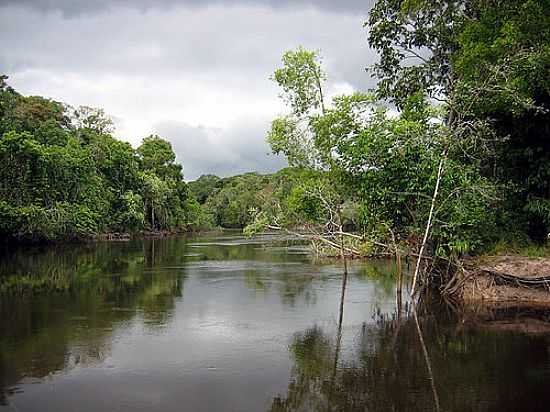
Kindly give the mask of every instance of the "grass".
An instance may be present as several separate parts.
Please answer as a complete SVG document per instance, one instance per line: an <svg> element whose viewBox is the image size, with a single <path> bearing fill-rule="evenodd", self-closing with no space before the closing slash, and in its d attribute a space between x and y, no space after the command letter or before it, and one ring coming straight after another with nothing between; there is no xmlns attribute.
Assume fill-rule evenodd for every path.
<svg viewBox="0 0 550 412"><path fill-rule="evenodd" d="M533 257L550 257L550 243L540 244L535 244L531 242L521 241L498 241L488 247L483 255L485 256L506 255Z"/></svg>

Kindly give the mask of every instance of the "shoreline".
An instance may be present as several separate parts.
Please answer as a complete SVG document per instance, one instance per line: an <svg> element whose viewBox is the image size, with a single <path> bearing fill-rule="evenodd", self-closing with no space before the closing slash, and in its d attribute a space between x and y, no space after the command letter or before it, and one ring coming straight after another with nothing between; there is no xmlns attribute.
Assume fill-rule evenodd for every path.
<svg viewBox="0 0 550 412"><path fill-rule="evenodd" d="M468 310L480 308L490 310L503 310L513 308L529 310L550 310L550 257L530 257L522 255L497 255L471 258L464 261L465 267L462 276L457 282L460 286L449 292L446 296ZM124 232L108 232L89 238L80 238L49 240L36 240L4 239L4 245L8 247L17 247L74 244L92 244L96 242L127 242L135 240L156 239L213 233L221 233L227 229L220 228L207 230L169 230L153 231L147 230L134 233ZM326 259L339 259L341 256L325 256ZM392 258L389 256L378 256L373 259L386 258ZM374 258L360 257L359 260Z"/></svg>
<svg viewBox="0 0 550 412"><path fill-rule="evenodd" d="M0 245L13 246L30 246L51 245L76 244L80 243L82 244L98 242L125 242L134 240L164 238L175 236L199 234L206 233L216 233L222 231L217 229L205 230L180 229L176 230L167 230L153 231L147 230L136 232L109 232L103 233L89 237L78 237L78 236L54 239L36 239L9 237L0 240Z"/></svg>
<svg viewBox="0 0 550 412"><path fill-rule="evenodd" d="M515 255L500 255L475 259L469 263L469 267L465 270L461 288L454 294L464 306L473 307L479 306L491 309L521 308L546 310L550 309L550 257L541 257L537 258Z"/></svg>

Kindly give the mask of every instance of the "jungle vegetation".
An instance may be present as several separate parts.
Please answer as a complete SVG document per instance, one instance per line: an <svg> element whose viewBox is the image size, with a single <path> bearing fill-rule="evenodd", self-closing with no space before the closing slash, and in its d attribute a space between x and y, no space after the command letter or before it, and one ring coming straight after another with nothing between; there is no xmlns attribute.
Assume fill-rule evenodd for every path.
<svg viewBox="0 0 550 412"><path fill-rule="evenodd" d="M324 72L320 52L299 48L287 51L272 77L288 107L287 112L273 120L267 139L273 152L287 157L289 167L271 175L251 173L225 178L207 174L186 185L169 142L157 136L146 137L137 149L112 137L112 123L100 109L74 108L40 97L19 95L2 79L0 85L0 234L17 238L52 239L90 236L104 232L225 227L246 229L248 234L267 229L299 229L318 241L318 247L343 245L345 253L360 255L375 253L380 248L407 249L419 254L451 259L481 252L496 242L545 242L550 228L550 0L377 0L365 24L369 45L379 53L379 60L367 69L378 81L376 89L328 98L326 86L330 73Z"/></svg>
<svg viewBox="0 0 550 412"><path fill-rule="evenodd" d="M175 230L186 227L188 218L187 214L188 190L182 174L182 166L177 163L170 143L158 136L145 137L137 149L113 137L113 123L102 110L83 106L76 108L38 96L22 96L6 83L7 76L1 76L0 84L0 237L32 241L66 239L82 239L113 231L134 232L144 230Z"/></svg>
<svg viewBox="0 0 550 412"><path fill-rule="evenodd" d="M407 249L421 257L430 256L453 262L466 254L479 253L495 242L545 242L550 228L550 3L546 0L451 0L434 2L421 0L377 0L365 24L370 46L379 53L379 60L368 69L379 81L375 90L337 96L327 102L326 79L319 52L298 48L284 53L281 65L272 76L288 106L288 113L274 120L267 139L274 153L285 154L290 165L319 174L317 179L302 179L293 190L293 208L283 202L268 210L257 209L251 232L267 227L285 229L297 224L307 225L312 239L328 241L346 253L359 255L378 247L395 251ZM422 258L418 260L415 278Z"/></svg>

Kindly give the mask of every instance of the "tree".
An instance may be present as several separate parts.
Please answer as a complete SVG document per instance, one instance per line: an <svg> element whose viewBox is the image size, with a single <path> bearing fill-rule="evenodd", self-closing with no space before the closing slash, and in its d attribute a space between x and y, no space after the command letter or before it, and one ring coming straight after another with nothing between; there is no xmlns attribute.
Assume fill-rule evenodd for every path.
<svg viewBox="0 0 550 412"><path fill-rule="evenodd" d="M536 197L535 212L540 218L528 224L538 228L538 238L546 237L549 225L542 226L550 208L548 185L537 179L546 174L547 148L526 138L529 134L523 124L533 125L539 131L548 125L548 74L549 63L547 42L550 24L548 1L516 0L503 2L498 0L479 0L430 2L421 0L379 0L370 14L368 22L370 44L380 53L380 61L371 68L380 79L377 91L380 97L392 100L402 110L412 96L422 94L442 103L447 127L441 131L447 136L440 158L437 177L415 274L416 280L427 241L438 248L438 236L445 232L452 234L452 225L433 219L440 187L448 177L450 165L460 166L462 170L460 177L470 176L464 168L470 168L485 184L476 187L481 196L488 196L499 185L509 211L500 214L512 234L522 220L514 185L520 181L527 190L520 190L528 200L524 210L532 211L529 198ZM457 211L457 221L468 222L482 211L473 202L472 207ZM469 249L460 241L454 248L459 253ZM523 165L522 172L513 169L519 164ZM528 164L535 164L534 168L529 170ZM525 117L516 124L518 116ZM534 186L526 182L537 182Z"/></svg>
<svg viewBox="0 0 550 412"><path fill-rule="evenodd" d="M70 122L69 118L66 113L64 105L58 102L38 96L32 96L24 97L13 91L7 89L1 93L2 107L2 128L0 132L4 133L9 131L26 132L33 133L46 123L52 123L57 127L61 129L68 129Z"/></svg>
<svg viewBox="0 0 550 412"><path fill-rule="evenodd" d="M550 192L548 183L548 133L550 121L550 107L548 71L550 67L550 54L547 40L550 34L550 3L546 0L514 0L510 1L481 0L429 2L420 0L379 0L373 9L366 24L369 29L369 42L380 54L380 61L371 69L381 80L377 89L378 96L394 101L400 109L408 97L419 91L446 105L450 140L464 139L470 142L468 152L469 157L485 157L481 173L507 188L501 193L508 211L503 213L504 225L527 232L535 239L545 239L550 226ZM480 153L471 148L484 148Z"/></svg>
<svg viewBox="0 0 550 412"><path fill-rule="evenodd" d="M110 134L114 132L114 124L111 118L106 115L103 109L86 106L79 106L77 109L69 108L71 112L71 125L77 129L87 129L99 134Z"/></svg>
<svg viewBox="0 0 550 412"><path fill-rule="evenodd" d="M219 189L220 180L221 180L218 176L212 175L201 175L198 179L194 181L189 183L189 189L192 194L195 198L200 204L204 204L207 199L214 194L215 191Z"/></svg>
<svg viewBox="0 0 550 412"><path fill-rule="evenodd" d="M171 230L185 228L187 224L188 191L181 172L181 166L175 162L175 156L168 141L153 136L145 140L139 151L132 148L128 143L119 141L110 134L112 123L102 110L82 106L75 110L66 105L37 96L22 96L5 84L6 76L1 76L0 96L0 231L4 237L29 240L82 239L114 230L131 232L143 229L145 225L153 229Z"/></svg>
<svg viewBox="0 0 550 412"><path fill-rule="evenodd" d="M117 212L115 219L116 224L123 230L137 231L142 230L145 222L144 205L142 197L138 194L131 191L127 191L121 196L122 203Z"/></svg>
<svg viewBox="0 0 550 412"><path fill-rule="evenodd" d="M324 102L323 83L327 78L321 67L321 60L317 51L309 51L300 46L296 50L290 50L284 53L282 59L283 67L276 69L272 78L283 90L283 97L290 106L294 114L301 116L319 108L324 111Z"/></svg>
<svg viewBox="0 0 550 412"><path fill-rule="evenodd" d="M175 163L176 157L171 144L166 140L156 135L152 135L143 139L141 144L137 150L142 162L143 170L152 172L163 178L182 179L182 168L180 164Z"/></svg>
<svg viewBox="0 0 550 412"><path fill-rule="evenodd" d="M365 24L368 28L368 37L369 45L378 51L380 60L369 69L378 79L377 93L379 98L392 100L399 109L403 107L409 96L420 93L434 99L438 99L451 94L454 86L454 75L451 62L453 54L458 49L458 35L463 20L468 11L468 1L460 0L429 1L423 0L378 0L369 14L368 20Z"/></svg>
<svg viewBox="0 0 550 412"><path fill-rule="evenodd" d="M459 97L459 107L466 112L469 118L489 120L499 140L495 146L495 161L489 163L485 173L497 181L507 185L507 190L504 195L510 218L507 225L517 222L515 226L527 233L535 240L544 242L550 229L550 169L550 85L550 47L547 42L550 35L550 2L546 0L534 1L528 0L496 1L472 1L472 17L464 23L459 38L459 48L452 60L457 79L457 93Z"/></svg>
<svg viewBox="0 0 550 412"><path fill-rule="evenodd" d="M319 108L321 114L325 114L325 107L323 87L326 76L321 66L321 61L318 52L305 50L302 46L294 50L285 52L282 59L283 66L275 70L271 79L275 81L282 90L281 98L290 106L291 114L274 119L267 140L274 154L285 154L291 166L319 168L323 166L320 162L320 157L312 140L310 125L311 119L318 114Z"/></svg>
<svg viewBox="0 0 550 412"><path fill-rule="evenodd" d="M9 87L6 81L9 77L7 75L3 74L1 75L0 76L0 91L3 91L8 89Z"/></svg>
<svg viewBox="0 0 550 412"><path fill-rule="evenodd" d="M495 232L495 217L490 207L496 200L495 185L481 174L485 149L468 150L468 146L482 138L483 123L470 123L472 131L467 129L464 115L458 111L454 121L450 119L448 106L434 107L429 104L423 85L418 86L415 93L399 94L401 113L397 116L391 115L375 95L358 92L350 95L337 96L319 112L314 102L310 107L293 103L304 87L298 82L280 83L285 101L289 102L290 114L274 121L268 139L273 151L286 154L291 163L316 173L311 180L303 178L276 208L269 204L267 209L256 208L255 220L247 231L251 233L266 227L285 229L300 227L314 243L327 245L351 254L375 253L381 247L394 253L406 249L447 258L478 250ZM433 74L434 83L433 96L441 95L441 89L435 89L437 80L446 73ZM345 229L358 230L358 234L350 233ZM406 81L408 70L402 73ZM422 70L434 69L428 66Z"/></svg>

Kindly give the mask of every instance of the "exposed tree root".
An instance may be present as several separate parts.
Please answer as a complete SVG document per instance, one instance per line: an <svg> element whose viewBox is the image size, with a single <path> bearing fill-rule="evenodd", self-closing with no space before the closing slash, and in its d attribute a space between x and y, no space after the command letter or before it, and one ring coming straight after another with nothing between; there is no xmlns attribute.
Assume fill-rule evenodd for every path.
<svg viewBox="0 0 550 412"><path fill-rule="evenodd" d="M491 269L483 268L478 268L478 272L489 275L494 278L495 283L501 285L506 285L529 288L550 290L550 275L546 276L533 277L529 278L522 277L506 273L499 272Z"/></svg>

